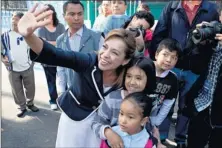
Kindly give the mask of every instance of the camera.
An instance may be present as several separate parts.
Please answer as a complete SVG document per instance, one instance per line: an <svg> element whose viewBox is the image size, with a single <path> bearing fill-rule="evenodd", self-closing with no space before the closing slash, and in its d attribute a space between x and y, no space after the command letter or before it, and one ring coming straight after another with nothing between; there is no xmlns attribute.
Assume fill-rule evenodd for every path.
<svg viewBox="0 0 222 148"><path fill-rule="evenodd" d="M135 37L141 36L140 35L141 32L142 34L142 36L145 37L145 28L144 30L142 24L141 26L134 28L129 28L129 30L133 32L134 34L135 32Z"/></svg>
<svg viewBox="0 0 222 148"><path fill-rule="evenodd" d="M208 24L204 24L200 27L202 28L198 28L193 31L192 35L192 39L195 44L199 44L198 43L207 39L210 40L214 40L214 39L216 35L216 34L221 33L222 33L222 24L217 21L213 21Z"/></svg>

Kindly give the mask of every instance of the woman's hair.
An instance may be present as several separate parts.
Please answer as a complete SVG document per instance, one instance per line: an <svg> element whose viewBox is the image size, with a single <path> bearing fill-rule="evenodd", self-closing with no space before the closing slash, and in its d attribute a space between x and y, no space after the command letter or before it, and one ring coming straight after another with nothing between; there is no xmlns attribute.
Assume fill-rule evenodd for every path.
<svg viewBox="0 0 222 148"><path fill-rule="evenodd" d="M156 77L155 66L153 62L150 58L142 56L137 56L133 58L132 58L128 65L127 64L127 69L124 75L123 83L123 87L126 91L125 82L126 74L128 69L134 66L139 68L143 70L145 73L147 77L147 80L145 88L142 92L146 94L150 94L153 93L153 92L156 87Z"/></svg>
<svg viewBox="0 0 222 148"><path fill-rule="evenodd" d="M52 5L48 4L46 4L48 7L47 11L48 10L52 10L53 11L52 18L53 22L53 26L56 27L59 23L59 21L57 17L57 14L54 7Z"/></svg>
<svg viewBox="0 0 222 148"><path fill-rule="evenodd" d="M125 50L125 59L129 59L133 57L136 49L136 41L134 36L135 36L132 32L124 29L115 29L111 31L110 31L105 39L105 41L106 41L112 38L118 38L125 42L127 48Z"/></svg>
<svg viewBox="0 0 222 148"><path fill-rule="evenodd" d="M152 99L148 96L145 94L141 92L135 92L137 93L132 93L128 95L124 98L123 102L127 100L134 100L130 102L135 102L143 111L143 117L149 117L152 109Z"/></svg>
<svg viewBox="0 0 222 148"><path fill-rule="evenodd" d="M149 23L151 29L152 27L153 26L155 22L154 17L150 12L144 11L139 11L137 12L133 15L126 21L122 27L122 28L126 29L131 22L132 20L133 22L133 18L136 17L138 19L144 19L148 22L146 23Z"/></svg>
<svg viewBox="0 0 222 148"><path fill-rule="evenodd" d="M136 47L136 41L134 35L131 31L123 29L115 29L111 31L110 31L105 39L105 41L106 41L112 38L117 38L121 40L126 44L125 55L125 59L130 59L135 55ZM123 78L124 74L126 70L126 65L124 66L119 66L116 71L118 77L116 82L114 86L114 87L118 86L116 87L120 87L122 86Z"/></svg>

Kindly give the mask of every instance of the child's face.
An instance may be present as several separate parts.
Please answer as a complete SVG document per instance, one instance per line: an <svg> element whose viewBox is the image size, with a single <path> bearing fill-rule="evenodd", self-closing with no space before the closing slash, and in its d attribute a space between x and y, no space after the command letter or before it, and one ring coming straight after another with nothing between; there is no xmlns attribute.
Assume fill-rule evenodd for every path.
<svg viewBox="0 0 222 148"><path fill-rule="evenodd" d="M121 15L125 14L125 9L126 11L127 6L124 1L120 0L113 0L115 1L111 1L111 4L112 14L117 15Z"/></svg>
<svg viewBox="0 0 222 148"><path fill-rule="evenodd" d="M176 64L178 59L178 56L176 51L172 51L172 52L167 49L163 48L165 49L162 49L158 54L157 52L155 56L156 62L156 67L165 71L168 70L170 70L175 67Z"/></svg>
<svg viewBox="0 0 222 148"><path fill-rule="evenodd" d="M132 99L128 99L124 101L123 101L121 105L119 116L118 120L119 124L120 127L123 132L126 132L131 135L134 134L135 134L141 131L141 127L145 125L148 119L148 117L143 118L142 110Z"/></svg>
<svg viewBox="0 0 222 148"><path fill-rule="evenodd" d="M111 12L110 7L110 1L103 1L102 4L102 10L104 14L107 14Z"/></svg>
<svg viewBox="0 0 222 148"><path fill-rule="evenodd" d="M130 93L138 92L142 92L145 88L147 83L147 77L144 71L140 68L136 66L134 66L130 68L127 71L125 80L125 84L126 90Z"/></svg>

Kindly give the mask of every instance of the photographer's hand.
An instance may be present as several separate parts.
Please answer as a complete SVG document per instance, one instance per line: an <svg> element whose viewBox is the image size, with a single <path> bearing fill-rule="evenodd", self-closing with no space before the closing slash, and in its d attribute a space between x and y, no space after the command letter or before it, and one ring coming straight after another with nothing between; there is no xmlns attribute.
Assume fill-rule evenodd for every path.
<svg viewBox="0 0 222 148"><path fill-rule="evenodd" d="M216 34L215 40L216 38L217 40L222 41L222 34Z"/></svg>
<svg viewBox="0 0 222 148"><path fill-rule="evenodd" d="M218 40L220 45L222 45L222 34L216 34L216 35L215 39Z"/></svg>

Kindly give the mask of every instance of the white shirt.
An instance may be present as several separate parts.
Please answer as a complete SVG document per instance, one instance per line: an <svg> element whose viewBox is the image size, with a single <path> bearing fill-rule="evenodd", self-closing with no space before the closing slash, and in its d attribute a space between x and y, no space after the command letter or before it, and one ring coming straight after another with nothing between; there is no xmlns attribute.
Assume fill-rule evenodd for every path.
<svg viewBox="0 0 222 148"><path fill-rule="evenodd" d="M83 33L83 27L81 27L78 31L71 36L69 31L68 34L70 47L72 51L77 51L77 53L80 49L80 44ZM100 50L104 42L104 38L101 36L99 43L99 48Z"/></svg>
<svg viewBox="0 0 222 148"><path fill-rule="evenodd" d="M12 63L12 70L18 72L24 71L28 69L32 63L29 57L29 48L23 37L19 34L14 31L10 31L9 33L10 43L11 55L13 60Z"/></svg>
<svg viewBox="0 0 222 148"><path fill-rule="evenodd" d="M68 32L69 42L71 50L76 51L78 52L80 47L81 38L83 33L83 27L81 27L78 31L71 36L69 31L69 34Z"/></svg>

